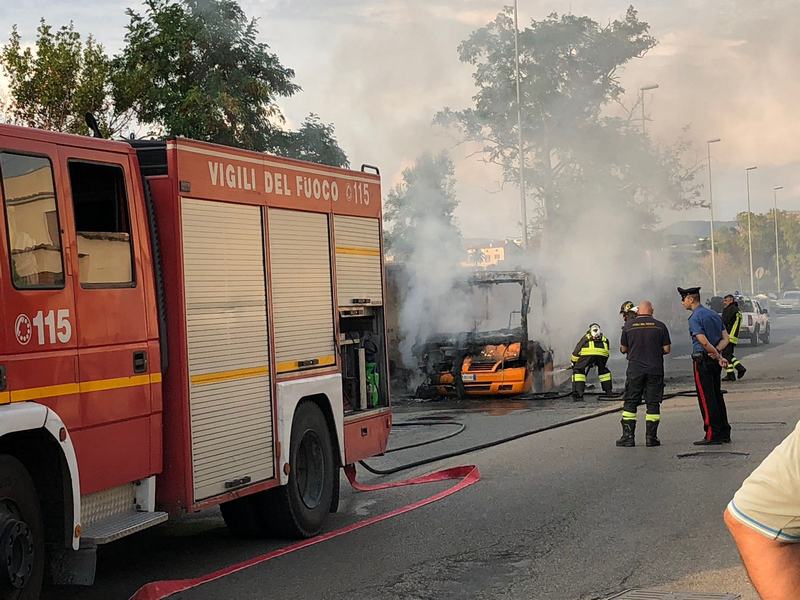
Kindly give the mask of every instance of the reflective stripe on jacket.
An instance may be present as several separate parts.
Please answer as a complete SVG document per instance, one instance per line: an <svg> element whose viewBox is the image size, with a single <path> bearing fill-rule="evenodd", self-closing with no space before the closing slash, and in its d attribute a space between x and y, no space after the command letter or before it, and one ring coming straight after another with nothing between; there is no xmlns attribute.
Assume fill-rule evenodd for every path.
<svg viewBox="0 0 800 600"><path fill-rule="evenodd" d="M572 362L576 362L579 357L590 356L609 357L609 340L603 335L600 340L595 340L591 335L587 334L579 342L571 358Z"/></svg>
<svg viewBox="0 0 800 600"><path fill-rule="evenodd" d="M742 313L738 310L733 324L729 332L730 343L734 344L738 344L739 339L738 335L742 318Z"/></svg>

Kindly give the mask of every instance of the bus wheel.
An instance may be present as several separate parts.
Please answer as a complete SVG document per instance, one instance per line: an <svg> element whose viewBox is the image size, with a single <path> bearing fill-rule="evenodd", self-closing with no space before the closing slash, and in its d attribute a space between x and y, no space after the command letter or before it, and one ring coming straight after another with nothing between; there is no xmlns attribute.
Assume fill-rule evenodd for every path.
<svg viewBox="0 0 800 600"><path fill-rule="evenodd" d="M0 600L33 600L38 599L42 585L45 560L44 553L44 531L40 505L32 479L26 469L16 458L6 455L0 455Z"/></svg>
<svg viewBox="0 0 800 600"><path fill-rule="evenodd" d="M285 537L298 538L311 537L319 533L326 517L332 506L334 490L334 477L339 477L335 463L332 442L325 417L318 406L312 402L306 401L298 405L291 431L290 460L291 467L287 485L274 488L265 493L265 502L260 504L265 522L273 534Z"/></svg>

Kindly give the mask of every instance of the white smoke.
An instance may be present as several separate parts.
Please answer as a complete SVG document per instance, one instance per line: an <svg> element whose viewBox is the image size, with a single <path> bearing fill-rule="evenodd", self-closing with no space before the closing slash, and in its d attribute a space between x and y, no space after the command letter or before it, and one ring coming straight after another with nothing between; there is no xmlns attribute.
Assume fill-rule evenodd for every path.
<svg viewBox="0 0 800 600"><path fill-rule="evenodd" d="M417 363L412 351L413 347L428 340L432 334L468 329L473 315L474 305L460 292L456 290L459 282L463 281L466 273L461 265L464 255L459 234L448 218L441 214L429 213L424 219L420 219L406 241L411 242L411 250L402 262L403 273L400 279L398 322L400 330L399 350L404 366L413 369ZM422 184L414 187L405 198L406 202L422 207L436 204L428 201L442 192Z"/></svg>

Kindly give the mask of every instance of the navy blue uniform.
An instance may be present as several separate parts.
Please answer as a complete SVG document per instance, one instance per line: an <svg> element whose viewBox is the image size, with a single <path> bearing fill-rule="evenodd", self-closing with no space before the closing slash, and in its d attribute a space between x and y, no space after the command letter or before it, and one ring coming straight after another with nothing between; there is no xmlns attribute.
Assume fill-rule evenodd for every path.
<svg viewBox="0 0 800 600"><path fill-rule="evenodd" d="M699 405L702 416L706 442L729 442L731 428L728 422L727 413L721 386L721 368L717 360L709 355L697 340L697 334L704 334L710 343L716 347L723 338L724 325L719 314L701 305L694 309L689 318L689 330L693 346L693 370Z"/></svg>
<svg viewBox="0 0 800 600"><path fill-rule="evenodd" d="M637 407L640 402L646 403L646 422L660 422L660 404L663 398L664 377L663 356L663 348L672 344L666 325L651 315L641 315L627 321L623 329L620 344L628 349L627 353L628 363L626 377L626 388L622 419L635 421Z"/></svg>

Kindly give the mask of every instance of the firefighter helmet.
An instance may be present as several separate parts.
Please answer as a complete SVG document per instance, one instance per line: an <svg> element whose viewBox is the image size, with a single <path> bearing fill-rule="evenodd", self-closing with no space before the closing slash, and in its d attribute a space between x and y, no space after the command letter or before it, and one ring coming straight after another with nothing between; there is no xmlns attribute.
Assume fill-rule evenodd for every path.
<svg viewBox="0 0 800 600"><path fill-rule="evenodd" d="M598 339L602 337L602 332L600 326L596 323L592 323L589 327L588 332L593 338Z"/></svg>
<svg viewBox="0 0 800 600"><path fill-rule="evenodd" d="M624 314L628 312L636 312L636 308L632 301L628 300L628 301L623 302L620 309L620 314Z"/></svg>

